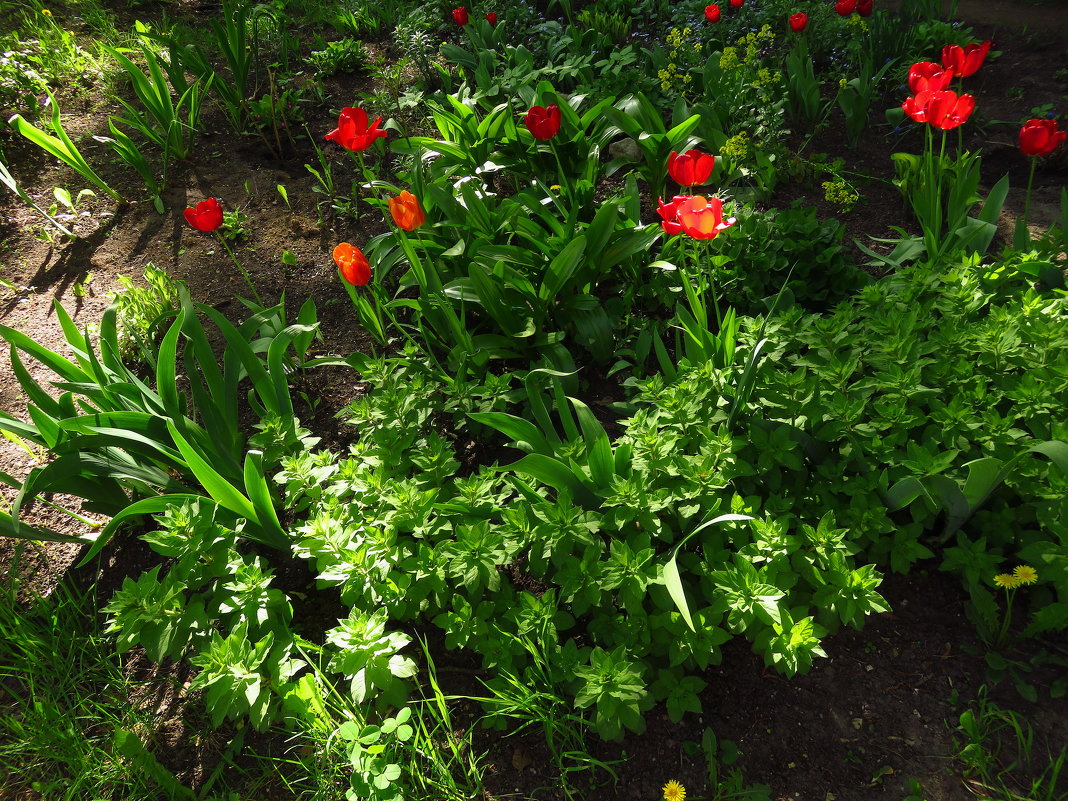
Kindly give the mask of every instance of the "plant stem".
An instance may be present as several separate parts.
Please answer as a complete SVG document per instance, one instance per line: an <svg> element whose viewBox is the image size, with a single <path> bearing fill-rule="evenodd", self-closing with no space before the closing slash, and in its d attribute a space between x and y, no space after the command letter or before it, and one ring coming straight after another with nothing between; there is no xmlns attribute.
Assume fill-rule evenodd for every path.
<svg viewBox="0 0 1068 801"><path fill-rule="evenodd" d="M229 244L221 234L217 234L218 239L230 256L233 262L242 274L253 294L257 303L261 309L266 308L259 293L254 285L252 280L249 274L241 264Z"/></svg>
<svg viewBox="0 0 1068 801"><path fill-rule="evenodd" d="M564 170L555 144L554 139L550 139L548 143L558 169L558 177L568 196L574 203L574 200L571 183Z"/></svg>
<svg viewBox="0 0 1068 801"><path fill-rule="evenodd" d="M1029 212L1031 200L1033 180L1035 172L1037 160L1037 157L1030 157L1030 166L1027 190L1025 201L1024 220L1025 226L1029 221Z"/></svg>

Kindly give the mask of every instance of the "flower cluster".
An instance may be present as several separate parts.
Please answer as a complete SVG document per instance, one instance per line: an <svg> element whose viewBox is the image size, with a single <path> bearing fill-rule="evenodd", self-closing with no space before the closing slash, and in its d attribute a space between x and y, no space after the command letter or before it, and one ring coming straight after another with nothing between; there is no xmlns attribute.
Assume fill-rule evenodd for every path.
<svg viewBox="0 0 1068 801"><path fill-rule="evenodd" d="M873 0L838 0L834 6L835 10L840 16L849 17L855 12L861 17L868 17L873 13L874 7Z"/></svg>
<svg viewBox="0 0 1068 801"><path fill-rule="evenodd" d="M666 92L672 89L685 89L693 82L692 72L701 67L700 60L703 49L701 42L694 42L691 46L692 29L688 26L682 28L672 28L665 37L668 50L669 63L658 71L657 75L662 90Z"/></svg>
<svg viewBox="0 0 1068 801"><path fill-rule="evenodd" d="M849 212L859 200L859 194L853 189L843 180L840 178L834 181L825 181L821 185L824 190L824 196L826 201L839 206L843 212Z"/></svg>
<svg viewBox="0 0 1068 801"><path fill-rule="evenodd" d="M1012 574L998 574L994 576L993 581L995 585L1006 590L1011 589L1015 589L1024 585L1030 585L1036 583L1038 579L1037 571L1032 567L1028 565L1019 565L1014 569Z"/></svg>
<svg viewBox="0 0 1068 801"><path fill-rule="evenodd" d="M742 62L735 47L725 47L722 52L719 63L720 69L725 71L742 67Z"/></svg>
<svg viewBox="0 0 1068 801"><path fill-rule="evenodd" d="M720 150L721 155L729 158L735 161L741 161L747 158L749 150L749 133L743 130L734 136L730 137L723 145Z"/></svg>
<svg viewBox="0 0 1068 801"><path fill-rule="evenodd" d="M942 130L948 130L958 127L969 119L975 107L975 98L969 94L959 94L948 89L953 77L969 77L979 69L990 50L991 41L970 44L963 48L956 45L948 45L943 48L941 64L930 62L919 62L912 65L909 72L909 90L914 93L903 102L902 109L915 121L929 124Z"/></svg>

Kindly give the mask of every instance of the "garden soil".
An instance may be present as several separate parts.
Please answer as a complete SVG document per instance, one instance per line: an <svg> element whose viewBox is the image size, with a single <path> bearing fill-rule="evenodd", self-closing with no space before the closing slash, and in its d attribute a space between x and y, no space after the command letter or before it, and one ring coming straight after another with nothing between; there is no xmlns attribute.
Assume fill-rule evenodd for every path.
<svg viewBox="0 0 1068 801"><path fill-rule="evenodd" d="M775 801L860 801L904 798L910 778L921 781L927 801L959 801L983 794L953 757L964 746L953 734L958 715L978 700L986 682L980 644L964 614L963 589L933 563L906 576L888 576L882 589L893 611L870 618L863 631L845 630L825 639L826 654L807 675L786 679L768 668L740 642L725 647L721 664L707 671L702 714L673 725L661 707L648 713L648 732L615 744L590 742L592 755L612 765L618 779L596 773L600 789L583 797L653 801L669 778L683 782L692 798L708 795L707 764L697 747L706 728L736 745L745 779L766 784ZM77 239L47 238L39 217L8 194L0 199L0 322L66 354L52 303L60 301L82 327L96 324L122 276L138 278L149 262L187 283L193 297L234 318L244 310L236 297L248 292L225 252L209 237L186 227L180 211L211 195L248 215L250 235L236 250L264 297L284 297L292 315L307 296L315 299L325 340L321 352L346 353L369 346L354 330L349 302L337 279L330 251L340 241L362 242L385 229L372 210L355 220L320 216L314 180L303 166L316 160L306 140L276 159L252 140L235 140L221 120L209 120L196 154L163 197L165 215L143 201L121 208L91 199L67 222ZM999 0L961 0L960 16L1002 53L969 81L979 108L966 145L984 151L983 175L991 182L1008 172L1013 187L1002 223L1006 234L1022 207L1027 166L1016 150L1015 131L1034 108L1050 104L1063 113L1068 87L1068 6ZM839 132L829 129L808 146L808 152L843 158L860 191L862 202L847 215L824 201L818 186L787 186L772 205L804 197L823 217L838 216L848 229L847 242L893 235L893 226L910 227L892 178L891 151L918 152L920 138L866 137L857 152L847 149ZM154 668L136 653L126 656L129 669L145 681L143 692L164 713L154 741L159 759L193 787L213 772L232 730L203 735L197 708L173 689L188 683L188 666ZM119 540L93 567L74 569L81 551L76 545L16 545L0 540L0 579L15 586L22 601L48 594L65 575L83 584L99 580L104 594L149 564L135 542ZM511 736L479 729L474 744L488 752L487 790L491 797L556 799L545 742L535 733ZM337 448L347 440L333 416L362 391L357 376L345 368L323 368L302 381L301 421ZM59 96L68 130L95 165L111 161L90 135L106 133L107 108L90 77L65 87ZM54 185L78 190L77 178L4 129L3 148L15 177L47 208ZM1056 750L1068 743L1068 701L1026 702L1009 686L990 687L990 699L1020 713L1037 731L1037 773L1047 744ZM1032 219L1039 229L1056 219L1060 191L1068 182L1068 166L1063 148L1060 161L1045 164L1037 175ZM480 694L479 672L466 656L438 648L435 657L447 693ZM22 478L43 457L6 442L0 452L0 470ZM20 416L26 402L3 354L0 366L0 409ZM84 533L84 526L38 502L25 520L69 534ZM335 108L348 104L369 85L350 82L325 86ZM310 611L328 627L343 610L325 597ZM334 127L325 106L305 121L313 133ZM285 739L249 736L257 749L284 754ZM123 174L102 170L107 181L136 197L139 189ZM289 798L281 782L259 788L262 798ZM294 566L290 588L306 590L312 577ZM474 703L460 704L458 725L478 715ZM132 11L117 11L119 28L132 24ZM1036 675L1040 697L1054 676ZM1051 641L1046 647L1068 653L1068 643ZM285 186L288 205L276 188Z"/></svg>

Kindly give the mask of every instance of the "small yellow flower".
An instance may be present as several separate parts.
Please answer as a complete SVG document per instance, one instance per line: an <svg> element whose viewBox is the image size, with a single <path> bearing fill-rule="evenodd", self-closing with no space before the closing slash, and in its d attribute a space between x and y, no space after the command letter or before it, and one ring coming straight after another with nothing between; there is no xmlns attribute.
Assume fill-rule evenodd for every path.
<svg viewBox="0 0 1068 801"><path fill-rule="evenodd" d="M1018 565L1013 572L1013 576L1019 584L1029 585L1035 583L1038 578L1037 571L1032 567L1028 565Z"/></svg>
<svg viewBox="0 0 1068 801"><path fill-rule="evenodd" d="M52 17L52 12L48 9L42 9L41 14L47 17Z"/></svg>
<svg viewBox="0 0 1068 801"><path fill-rule="evenodd" d="M663 797L664 801L684 801L686 794L684 786L675 780L671 780L663 786Z"/></svg>
<svg viewBox="0 0 1068 801"><path fill-rule="evenodd" d="M994 576L993 581L996 586L1006 589L1015 589L1021 584L1020 580L1016 577L1010 574L999 574Z"/></svg>
<svg viewBox="0 0 1068 801"><path fill-rule="evenodd" d="M558 192L562 190L562 189L561 185L554 184L549 187L550 191L553 192Z"/></svg>

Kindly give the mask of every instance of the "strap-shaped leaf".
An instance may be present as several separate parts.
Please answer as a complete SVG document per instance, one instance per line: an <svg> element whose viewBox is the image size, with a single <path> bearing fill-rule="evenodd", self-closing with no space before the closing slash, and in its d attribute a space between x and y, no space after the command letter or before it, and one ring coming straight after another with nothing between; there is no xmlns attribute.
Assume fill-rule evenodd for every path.
<svg viewBox="0 0 1068 801"><path fill-rule="evenodd" d="M671 556L663 568L663 581L670 595L691 631L695 631L677 564L678 553L688 540L706 528L710 526L721 522L751 520L751 516L731 513L719 516L700 525L696 528L675 546Z"/></svg>
<svg viewBox="0 0 1068 801"><path fill-rule="evenodd" d="M614 464L611 445L607 433L590 408L583 402L575 398L569 398L581 428L586 446L588 467L595 485L601 489L608 489L614 474Z"/></svg>
<svg viewBox="0 0 1068 801"><path fill-rule="evenodd" d="M289 540L279 521L263 469L263 453L258 450L250 450L246 456L243 473L245 488L251 502L255 509L263 537L253 537L264 545L288 552L290 545Z"/></svg>
<svg viewBox="0 0 1068 801"><path fill-rule="evenodd" d="M193 475L212 499L220 505L239 516L259 524L257 513L250 500L224 478L209 464L202 457L179 432L172 422L168 419L167 426L172 438L180 451Z"/></svg>
<svg viewBox="0 0 1068 801"><path fill-rule="evenodd" d="M497 469L508 470L531 476L561 492L565 492L572 498L584 506L589 507L597 503L596 497L583 485L581 481L569 467L557 459L537 453L530 453L513 464Z"/></svg>
<svg viewBox="0 0 1068 801"><path fill-rule="evenodd" d="M511 414L500 412L472 412L467 415L471 419L495 429L511 439L519 449L529 452L539 453L549 456L553 455L553 448L535 425L529 421Z"/></svg>
<svg viewBox="0 0 1068 801"><path fill-rule="evenodd" d="M97 533L83 538L92 543L90 548L77 566L82 567L86 565L99 554L120 526L132 518L144 515L161 513L167 510L171 505L181 505L186 502L200 499L202 505L212 502L198 495L186 494L168 494L143 499L127 506L112 517L106 526Z"/></svg>
<svg viewBox="0 0 1068 801"><path fill-rule="evenodd" d="M540 299L546 302L554 300L569 282L583 261L586 245L586 236L580 235L568 243L564 248L552 261L547 270L538 293Z"/></svg>

